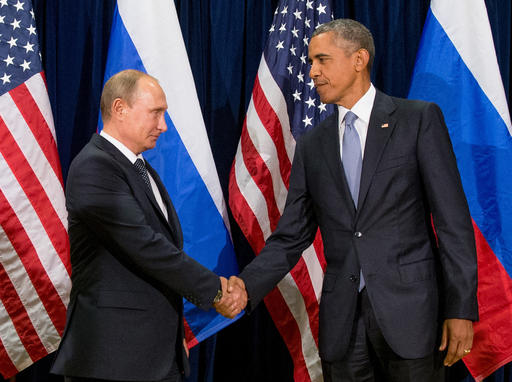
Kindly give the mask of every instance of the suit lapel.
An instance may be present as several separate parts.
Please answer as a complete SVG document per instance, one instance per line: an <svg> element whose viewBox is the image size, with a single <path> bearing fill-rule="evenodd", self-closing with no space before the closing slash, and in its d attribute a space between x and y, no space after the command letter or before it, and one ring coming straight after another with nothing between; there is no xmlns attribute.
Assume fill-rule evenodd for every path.
<svg viewBox="0 0 512 382"><path fill-rule="evenodd" d="M358 212L363 206L374 174L380 159L388 141L395 127L395 120L389 116L396 107L391 98L378 90L377 92L369 122L362 169L358 202Z"/></svg>
<svg viewBox="0 0 512 382"><path fill-rule="evenodd" d="M325 130L321 137L322 142L320 146L321 152L335 182L340 191L344 196L343 200L346 200L346 206L355 216L355 208L347 181L346 180L344 171L340 155L340 141L338 123L338 108L336 107L334 113L325 121L326 123L323 127Z"/></svg>
<svg viewBox="0 0 512 382"><path fill-rule="evenodd" d="M166 219L157 202L153 193L144 182L143 178L138 172L134 165L130 162L126 156L107 140L98 134L94 134L92 140L98 147L112 155L116 161L124 167L131 185L143 191L151 203L154 209L161 219L165 222L174 238L178 244L182 243L181 227L179 225L179 221L166 190L155 170L146 161L146 167L153 178L167 207L169 220Z"/></svg>
<svg viewBox="0 0 512 382"><path fill-rule="evenodd" d="M167 209L168 217L168 224L175 239L177 243L181 246L183 242L182 232L181 227L178 216L175 210L172 202L165 187L158 174L147 161L146 166L149 172L153 178L159 190L161 196ZM163 218L166 219L161 212L160 208L155 200L159 213L161 213Z"/></svg>

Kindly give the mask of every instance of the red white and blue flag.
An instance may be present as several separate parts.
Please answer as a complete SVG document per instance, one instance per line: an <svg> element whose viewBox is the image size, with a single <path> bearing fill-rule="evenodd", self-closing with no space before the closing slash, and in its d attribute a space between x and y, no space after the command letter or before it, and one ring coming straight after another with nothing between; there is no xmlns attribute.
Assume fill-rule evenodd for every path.
<svg viewBox="0 0 512 382"><path fill-rule="evenodd" d="M512 147L512 127L484 0L432 0L424 28L408 98L421 99L436 102L442 109L450 134L473 221L478 255L478 293L480 321L474 324L475 334L472 352L463 360L475 379L479 382L498 368L512 360Z"/></svg>
<svg viewBox="0 0 512 382"><path fill-rule="evenodd" d="M0 372L4 378L8 378L57 349L64 328L71 284L70 276L69 243L67 233L67 219L60 163L57 151L54 124L42 67L31 1L0 0L0 247Z"/></svg>
<svg viewBox="0 0 512 382"><path fill-rule="evenodd" d="M240 141L230 176L229 203L232 213L255 253L259 253L268 237L275 228L283 211L288 190L290 173L296 139L333 112L333 106L321 103L314 88L313 80L309 79L307 47L312 34L318 25L332 20L330 0L281 0L277 7L257 74ZM321 240L318 234L314 244L306 250L296 266L265 299L267 307L291 354L294 364L294 381L323 381L321 365L318 353L318 310L325 265Z"/></svg>
<svg viewBox="0 0 512 382"><path fill-rule="evenodd" d="M145 2L142 7L140 0L118 0L113 20L109 49L105 73L105 81L118 72L125 69L136 69L147 73L157 78L167 97L168 109L165 116L168 129L166 133L161 135L155 148L144 153L145 158L159 174L168 191L178 215L183 231L185 252L192 257L219 275L228 276L239 273L230 233L227 211L206 131L175 7L174 0L153 0ZM206 313L185 300L184 308L186 335L189 348L233 322L217 314L213 309Z"/></svg>

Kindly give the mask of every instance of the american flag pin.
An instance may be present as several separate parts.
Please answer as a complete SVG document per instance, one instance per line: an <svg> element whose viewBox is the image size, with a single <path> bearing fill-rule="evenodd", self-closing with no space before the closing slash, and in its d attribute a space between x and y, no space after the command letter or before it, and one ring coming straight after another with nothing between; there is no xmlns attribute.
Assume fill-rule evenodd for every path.
<svg viewBox="0 0 512 382"><path fill-rule="evenodd" d="M381 128L388 128L389 127L388 123L385 123L381 125Z"/></svg>

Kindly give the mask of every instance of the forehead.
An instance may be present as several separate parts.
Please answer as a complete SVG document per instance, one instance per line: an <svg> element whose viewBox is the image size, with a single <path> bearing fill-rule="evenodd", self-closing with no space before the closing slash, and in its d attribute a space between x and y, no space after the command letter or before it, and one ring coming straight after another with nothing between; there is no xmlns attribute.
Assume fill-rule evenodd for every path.
<svg viewBox="0 0 512 382"><path fill-rule="evenodd" d="M342 47L346 41L340 38L336 39L334 32L326 32L315 36L312 38L309 44L308 54L310 58L314 58L317 55L327 55L331 54L335 52L343 51Z"/></svg>
<svg viewBox="0 0 512 382"><path fill-rule="evenodd" d="M137 85L137 89L135 93L134 102L139 103L137 102L166 103L166 98L164 93L162 89L158 83L152 79L147 77L144 77L139 80Z"/></svg>

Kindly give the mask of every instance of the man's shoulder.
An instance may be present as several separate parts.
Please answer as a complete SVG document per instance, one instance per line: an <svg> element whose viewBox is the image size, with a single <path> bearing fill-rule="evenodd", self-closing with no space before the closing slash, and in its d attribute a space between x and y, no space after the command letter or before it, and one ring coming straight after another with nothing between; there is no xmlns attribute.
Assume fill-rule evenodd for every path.
<svg viewBox="0 0 512 382"><path fill-rule="evenodd" d="M88 142L71 162L69 174L70 176L77 175L81 176L85 173L92 173L102 171L106 171L109 169L117 169L121 166L117 157L121 157L115 153L117 149L109 142L98 134L94 134L89 142Z"/></svg>
<svg viewBox="0 0 512 382"><path fill-rule="evenodd" d="M383 104L389 104L394 106L396 112L405 114L419 112L424 112L427 110L435 109L439 109L438 105L433 102L417 99L410 99L392 96L387 94L380 91L377 91L374 107Z"/></svg>

